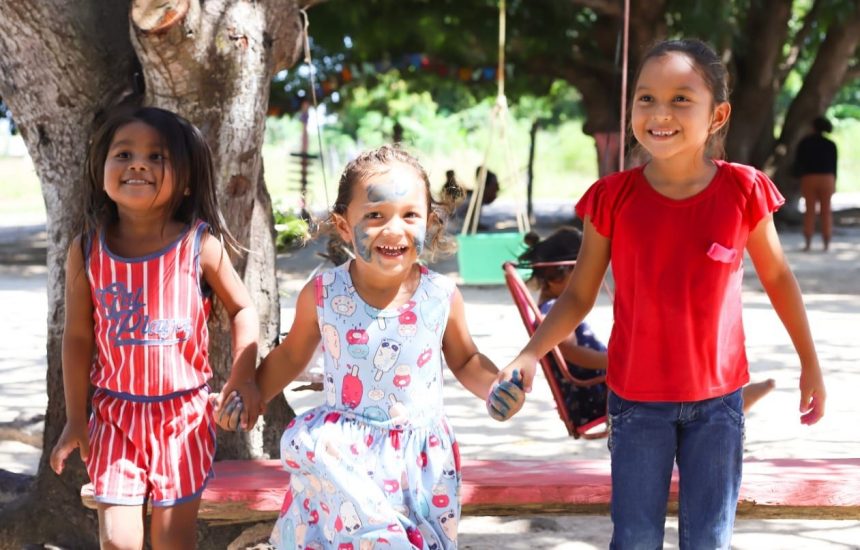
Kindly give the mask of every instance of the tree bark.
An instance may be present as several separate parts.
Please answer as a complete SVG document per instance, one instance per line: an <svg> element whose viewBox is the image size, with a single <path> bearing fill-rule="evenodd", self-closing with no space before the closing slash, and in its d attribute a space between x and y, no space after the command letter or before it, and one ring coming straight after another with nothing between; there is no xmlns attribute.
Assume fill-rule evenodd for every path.
<svg viewBox="0 0 860 550"><path fill-rule="evenodd" d="M597 48L601 59L612 60L617 58L618 64L596 64L590 54L576 57L568 64L562 64L552 60L530 64L545 71L554 66L556 73L577 88L581 95L586 117L583 132L590 136L620 133L621 62L624 15L617 3L571 0L571 4L589 7L598 13L591 44L591 48ZM630 96L635 73L642 55L655 42L666 37L667 29L665 18L666 0L656 0L647 2L632 2L629 23L628 69L628 85L626 102ZM618 169L618 156L632 141L632 135L628 134L626 143L610 152L595 145L600 167L609 167L610 173Z"/></svg>
<svg viewBox="0 0 860 550"><path fill-rule="evenodd" d="M811 123L815 117L823 115L844 83L851 63L855 60L860 42L860 0L853 0L853 11L831 24L800 90L788 109L777 146L772 150L764 165L773 175L774 180L785 195L790 208L796 210L796 205L799 198L799 180L790 173L795 149L801 138L811 131Z"/></svg>
<svg viewBox="0 0 860 550"><path fill-rule="evenodd" d="M732 112L726 143L727 158L732 161L761 166L773 147L773 113L776 96L780 86L778 75L783 58L782 51L787 38L792 9L792 0L767 0L751 3L747 17L743 42L733 50L734 88L731 98Z"/></svg>
<svg viewBox="0 0 860 550"><path fill-rule="evenodd" d="M277 337L279 312L274 263L273 224L270 199L263 178L261 150L270 79L276 71L292 65L301 51L298 8L311 2L299 0L243 1L195 0L115 2L56 0L0 0L0 93L15 118L39 175L47 212L48 252L48 396L42 459L30 494L4 508L0 514L0 546L17 548L25 542L48 541L70 548L97 546L95 516L82 508L78 490L87 477L77 454L72 456L62 477L54 475L46 460L65 423L60 354L64 316L63 293L65 252L82 216L83 168L90 131L99 113L142 92L144 103L177 111L200 127L212 146L222 208L230 230L249 251L242 258L233 258L258 307L261 325L261 353L266 353ZM259 456L277 453L275 434L293 413L284 400L272 406L266 418L269 429L219 440L219 457ZM211 358L216 377L212 387L219 388L230 366L229 333L223 315L215 315L210 323Z"/></svg>

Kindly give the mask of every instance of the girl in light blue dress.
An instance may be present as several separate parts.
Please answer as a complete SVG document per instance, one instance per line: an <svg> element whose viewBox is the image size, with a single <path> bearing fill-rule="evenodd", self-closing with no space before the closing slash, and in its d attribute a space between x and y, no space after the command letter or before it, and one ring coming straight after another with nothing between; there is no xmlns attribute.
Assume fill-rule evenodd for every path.
<svg viewBox="0 0 860 550"><path fill-rule="evenodd" d="M381 547L390 548L449 549L457 548L457 526L460 514L460 459L457 441L443 411L442 386L444 363L467 389L485 402L490 415L499 420L505 420L523 405L523 392L514 382L495 383L499 371L490 360L478 352L466 326L462 296L452 281L418 263L418 255L451 248L444 230L444 209L431 198L428 177L416 159L397 147L386 146L360 155L344 169L331 221L341 238L353 248L355 259L316 276L299 294L293 325L283 343L270 353L258 370L257 379L264 401L271 399L302 371L321 340L325 354L324 404L292 420L281 440L281 463L291 475L281 512L271 538L277 548L332 548L340 550Z"/></svg>

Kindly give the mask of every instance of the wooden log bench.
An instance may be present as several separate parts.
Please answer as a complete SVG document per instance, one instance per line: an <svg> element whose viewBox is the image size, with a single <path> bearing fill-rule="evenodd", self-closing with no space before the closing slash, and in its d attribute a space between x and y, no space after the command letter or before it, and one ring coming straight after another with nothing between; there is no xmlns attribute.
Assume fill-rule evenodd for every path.
<svg viewBox="0 0 860 550"><path fill-rule="evenodd" d="M542 460L464 460L462 466L463 481L461 492L463 513L469 515L506 515L608 513L611 490L609 460L572 460L553 462ZM794 459L746 460L744 466L744 476L738 508L739 517L825 519L860 519L860 458L843 459ZM216 462L215 475L204 492L200 510L200 519L215 523L263 521L275 518L279 512L289 477L281 468L277 460L238 460ZM85 485L81 492L83 505L95 509L91 485ZM677 471L673 477L670 498L670 511L677 511Z"/></svg>

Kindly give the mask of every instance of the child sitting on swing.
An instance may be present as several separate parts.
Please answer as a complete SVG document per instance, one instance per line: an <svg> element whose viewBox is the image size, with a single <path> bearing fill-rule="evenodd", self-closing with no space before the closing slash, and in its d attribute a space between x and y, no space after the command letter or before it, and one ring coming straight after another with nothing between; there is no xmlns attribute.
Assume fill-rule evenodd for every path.
<svg viewBox="0 0 860 550"><path fill-rule="evenodd" d="M535 282L539 291L537 302L542 314L547 314L563 291L572 273L582 241L582 233L574 227L565 226L558 229L542 241L534 231L524 236L528 249L518 257L521 267L531 267L532 273L527 282ZM583 381L606 374L607 362L606 346L598 339L587 322L583 320L569 336L558 345L570 373ZM564 403L575 425L584 426L606 415L607 387L604 382L587 387L580 387L566 383L561 385L564 390ZM762 382L750 383L743 388L743 408L745 413L760 399L774 388L775 382L772 378Z"/></svg>

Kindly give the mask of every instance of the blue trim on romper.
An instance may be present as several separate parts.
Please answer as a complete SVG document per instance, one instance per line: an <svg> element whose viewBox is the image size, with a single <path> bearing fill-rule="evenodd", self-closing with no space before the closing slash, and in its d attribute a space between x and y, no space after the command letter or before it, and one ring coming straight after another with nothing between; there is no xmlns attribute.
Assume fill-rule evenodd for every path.
<svg viewBox="0 0 860 550"><path fill-rule="evenodd" d="M102 248L108 256L115 260L127 263L138 263L157 258L167 253L186 237L192 227L187 224L180 235L171 243L159 250L145 256L133 258L126 258L114 253L107 247L105 239L105 231L100 231L99 236L100 243Z"/></svg>
<svg viewBox="0 0 860 550"><path fill-rule="evenodd" d="M207 476L199 490L190 495L176 499L159 501L151 501L151 506L156 507L163 508L175 506L201 497L210 479L214 478L214 473L212 468L210 466L210 470L207 475Z"/></svg>
<svg viewBox="0 0 860 550"><path fill-rule="evenodd" d="M195 277L199 294L204 297L210 297L212 294L211 289L204 289L203 280L203 275L200 263L200 259L202 247L203 231L209 232L210 227L208 223L201 221L195 231L194 239L192 249L192 253L194 260L194 264L196 272Z"/></svg>
<svg viewBox="0 0 860 550"><path fill-rule="evenodd" d="M169 394L152 396L140 395L132 394L124 392L118 392L104 388L98 388L98 391L102 392L108 396L132 402L143 403L157 403L166 401L195 392L208 387L207 382L202 385L191 389L177 391Z"/></svg>

